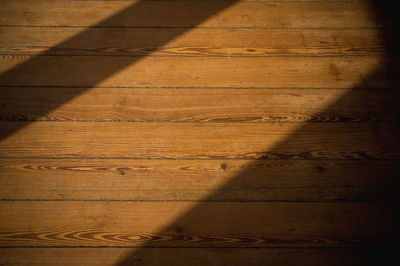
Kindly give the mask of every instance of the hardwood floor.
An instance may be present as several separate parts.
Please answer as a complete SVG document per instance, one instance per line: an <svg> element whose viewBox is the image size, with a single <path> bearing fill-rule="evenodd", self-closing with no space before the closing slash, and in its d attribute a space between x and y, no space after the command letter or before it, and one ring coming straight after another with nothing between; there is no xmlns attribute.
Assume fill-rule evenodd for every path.
<svg viewBox="0 0 400 266"><path fill-rule="evenodd" d="M244 1L223 0L61 1L6 1L0 3L0 264L9 265L398 265L395 247L399 234L398 222L400 138L399 17L390 1L346 0Z"/></svg>

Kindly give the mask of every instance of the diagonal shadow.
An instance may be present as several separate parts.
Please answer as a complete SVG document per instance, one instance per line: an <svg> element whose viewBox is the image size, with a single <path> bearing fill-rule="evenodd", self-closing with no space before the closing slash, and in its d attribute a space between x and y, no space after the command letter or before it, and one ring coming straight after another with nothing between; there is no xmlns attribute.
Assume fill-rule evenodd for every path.
<svg viewBox="0 0 400 266"><path fill-rule="evenodd" d="M252 225L261 225L267 220L252 224L253 217L260 217L258 213L252 213L252 206L258 192L257 200L270 201L268 188L259 188L260 181L292 174L287 172L277 176L269 176L268 171L268 159L309 159L313 158L328 159L365 159L362 163L368 164L370 159L398 158L400 149L398 124L376 124L376 127L365 127L372 139L371 147L381 147L375 152L368 148L352 152L342 151L340 147L359 141L350 131L334 141L321 130L321 134L312 144L303 143L302 135L322 129L325 125L309 123L301 127L288 138L269 150L259 154L264 160L257 161L249 165L229 182L202 201L222 201L227 199L245 202L250 211L243 210L248 216L244 222L248 222L250 234L253 229ZM201 239L198 246L209 246L214 247L227 246L226 242L218 243L214 230L235 232L234 228L224 228L224 224L219 224L214 229L209 226L215 222L215 212L210 211L209 204L204 202L199 204L157 233L154 238L144 243L143 246L152 247L163 246L163 235L171 238L167 241L177 246L196 246L196 243L187 243L187 239L194 238ZM57 57L53 60L54 67L47 67L52 71L48 76L64 75L64 79L72 82L68 84L56 84L46 78L42 85L67 86L77 79L84 83L84 88L79 87L69 98L59 98L55 95L44 94L39 97L55 99L31 120L35 119L84 92L125 67L136 62L141 56L137 56L128 61L122 61L113 65L93 63L90 57L76 65L73 61L59 69ZM377 231L376 237L371 239L361 239L354 225L329 225L345 227L345 231L354 237L354 243L350 243L345 239L326 239L322 237L320 245L334 243L333 246L354 247L358 242L367 243L389 243L378 250L378 258L388 259L387 253L380 253L389 246L397 237L396 219L373 218L369 213L364 219L371 219L369 226L375 227ZM359 202L374 201L398 201L397 186L398 169L395 167L382 174L384 181L370 188L368 193L362 192L344 200ZM192 251L188 249L181 249L175 258L166 252L143 248L130 255L120 262L121 265L132 265L140 262L146 265L170 265L189 264L185 260ZM392 45L393 36L383 29L382 36L387 45L387 60L380 70L370 76L357 88L373 87L383 80L392 80L394 84L398 84L399 65L389 58L398 55L398 49ZM264 246L287 247L298 245L308 247L314 246L313 240L300 236L290 239L261 235L256 237L258 242L253 243L241 232L234 236L237 242L230 245L234 247L260 247ZM15 81L19 81L21 86L26 86L27 92L32 85L30 77L41 71L42 63L39 56L8 71L0 76L0 85L5 86L11 85L16 86ZM145 2L139 2L98 24L99 27L113 24L113 20L123 18L127 21L134 20L146 15L143 11ZM92 27L82 33L50 49L43 54L51 54L63 49L76 46L86 36L92 34ZM197 13L194 17L193 26L200 23L212 15L230 6L235 1L223 2L218 7L212 6L207 12ZM397 93L395 97L383 99L382 103L391 115L391 121L398 122L399 98ZM352 101L361 101L355 89L330 106L344 106L350 109ZM158 40L154 47L148 50L146 54L150 53L188 30L183 28L170 35ZM329 167L319 165L319 161L315 161L307 171L318 171L322 176L329 172ZM26 120L24 123L16 123L15 127L0 135L1 140L31 122ZM227 191L245 186L254 194L238 194L233 197ZM234 213L234 204L219 210L226 215L225 219L238 219L228 214ZM365 107L365 122L376 121L370 118L377 114ZM387 20L388 12L377 12L378 24L381 19ZM329 146L339 147L335 150L330 149L330 153L321 154L317 152ZM384 8L387 3L375 2L376 9L394 10ZM300 194L286 201L304 201ZM101 72L88 76L85 75L93 69L100 69ZM325 198L316 196L316 201L329 201ZM379 194L379 198L367 198L371 194ZM290 222L295 222L297 217L290 217ZM332 198L330 201L340 201L340 198ZM297 193L296 188L292 188L291 193ZM382 132L390 131L390 137ZM367 178L370 173L366 172L363 177ZM1 94L10 92L1 89ZM259 260L253 263L263 264ZM373 101L373 96L366 100ZM393 207L394 215L397 207ZM263 212L269 212L267 207ZM196 236L196 231L202 232ZM219 237L224 238L223 232ZM230 167L229 163L223 167Z"/></svg>
<svg viewBox="0 0 400 266"><path fill-rule="evenodd" d="M216 4L204 6L197 10L182 9L179 14L167 4L157 5L155 10L150 10L148 6L149 1L144 0L136 3L76 35L23 63L0 75L0 99L12 99L17 102L19 95L29 94L30 87L54 87L54 92L36 90L35 98L44 99L51 99L43 102L40 110L32 111L28 121L13 124L13 128L0 131L0 140L12 134L23 127L43 116L47 113L88 90L119 71L143 58L161 47L217 13L227 8L237 1L233 0L220 2ZM93 60L93 56L80 57L78 61L74 60L73 55L59 56L60 52L73 50L74 47L79 47L84 42L88 47L96 45L96 28L112 27L123 24L122 28L128 28L132 25L140 25L141 21L151 14L163 14L164 20L168 20L168 14L176 18L185 19L185 27L178 27L173 31L169 31L154 38L151 46L141 50L139 54L124 57L124 60L113 60L112 64L107 60L108 56L104 53L101 60ZM56 90L61 87L71 87L71 95L60 97ZM51 60L46 60L46 66L41 60L43 56L50 56ZM160 27L171 24L160 19L159 23ZM7 112L7 107L2 103L0 111ZM20 91L14 94L10 87L14 87ZM49 77L62 77L62 82ZM101 38L115 38L115 36L103 36ZM19 113L27 113L22 108ZM62 56L67 60L59 60ZM17 116L17 119L27 120ZM0 117L3 121L8 118ZM19 99L23 102L27 99ZM121 43L124 41L122 36Z"/></svg>
<svg viewBox="0 0 400 266"><path fill-rule="evenodd" d="M294 263L298 265L397 265L398 259L395 244L400 236L398 226L398 207L400 183L399 178L400 173L399 164L395 162L383 170L381 165L374 169L374 162L400 158L400 93L397 89L400 78L400 66L394 58L399 56L399 46L397 38L387 25L380 30L381 37L385 44L386 58L378 70L367 77L353 89L328 106L325 110L352 110L352 102L365 102L365 107L360 112L359 121L349 119L352 115L339 116L322 111L315 115L317 121L322 120L342 122L366 122L353 125L353 129L341 130L339 135L335 132L327 132L324 123L306 123L272 148L257 155L260 159L244 167L242 171L179 217L158 232L146 238L148 240L134 242L141 247L120 261L118 265L242 265L264 265L268 262L274 265L288 265ZM377 203L388 203L388 212L379 218L373 210L360 214L357 209L351 209L341 224L324 224L323 220L315 228L311 226L316 238L309 239L307 235L269 230L266 226L278 227L274 222L274 216L279 221L287 220L289 232L297 230L295 224L302 222L295 210L292 215L278 211L286 206L278 202L296 202L299 206L321 202L322 209L334 216L335 209L330 207L329 202ZM356 166L359 177L350 182L342 197L336 190L334 176L330 176L330 172L334 172L335 165L330 163L333 160L342 160L344 166L348 160L357 160ZM399 25L400 17L392 1L372 1L378 26L390 20L389 27ZM302 177L308 173L317 177L312 186L305 188L295 184L286 184L289 175ZM285 197L275 198L274 188L265 185L280 182L286 188ZM392 89L373 89L368 98L357 92L371 88L380 88L383 80L385 84L395 84ZM293 172L290 161L299 160L306 160L301 174ZM304 254L297 250L298 247L311 248L320 247L327 248L310 254L305 261ZM279 253L279 247L294 251L292 255L303 254L297 260L284 258L288 253ZM274 159L282 159L274 165L282 163L280 173L269 171ZM338 233L332 238L326 238L318 226ZM320 132L311 143L305 143L304 135L311 133ZM260 208L253 208L254 204L260 206L260 201L278 204L277 210L266 205ZM360 226L377 231L366 237L359 232ZM368 136L367 143L354 134L358 129ZM327 195L323 187L330 178L332 195ZM374 180L370 185L360 188L360 180ZM342 253L337 251L331 256L327 250L333 247L346 252ZM229 161L221 163L222 170L230 167ZM353 222L363 220L363 225L351 223ZM267 248L260 252L253 247ZM377 105L381 107L378 112L373 108ZM242 204L223 204L230 201ZM354 173L346 170L343 175ZM346 147L354 145L350 152ZM237 213L242 213L244 217L239 217ZM302 194L311 192L312 196ZM243 260L237 261L239 255ZM249 229L243 232L244 226ZM261 233L251 234L256 231Z"/></svg>
<svg viewBox="0 0 400 266"><path fill-rule="evenodd" d="M158 232L141 236L143 240L129 242L129 244L141 246L116 265L245 265L263 265L267 262L279 265L288 265L294 262L278 255L281 248L292 250L295 255L298 248L323 248L320 253L326 255L316 256L318 252L310 253L306 262L301 255L296 265L396 265L395 261L396 255L395 244L399 236L398 223L398 207L400 183L400 171L398 162L387 163L385 170L381 166L374 166L376 161L387 161L386 158L398 158L400 154L400 124L398 124L400 92L382 102L392 113L392 118L397 122L373 123L373 127L366 127L364 122L343 133L343 128L336 139L337 132L327 132L323 123L308 123L298 129L272 148L259 154L261 159L244 166L242 171L192 207ZM294 203L301 207L309 204L310 209L321 203L316 209L335 215L335 209L330 203L377 203L390 210L381 217L373 210L359 214L357 208L345 208L349 212L341 224L330 224L329 219L318 222L310 227L315 237L289 232L301 229L295 224L305 222L291 206L286 207L286 203ZM345 95L326 109L345 105L351 109L351 102L347 100L358 101L362 100L356 90ZM355 160L357 164L351 164L342 174L351 180L346 182L341 177L330 175L336 172L334 160L339 160L342 166L348 164L348 160ZM315 177L311 184L302 185L301 180L293 185L293 175L302 178L308 174ZM292 172L300 169L289 167L294 160L305 160L304 165L301 169L302 173ZM287 220L287 231L274 231L264 227L281 227L278 223ZM342 258L329 255L332 248L344 251ZM312 143L304 143L305 135L312 133L316 136ZM221 161L221 169L228 169L235 166L228 161ZM363 135L368 135L368 142L363 142L355 132L364 131ZM324 153L320 152L330 145L339 149ZM368 236L362 234L366 227L376 231ZM242 260L236 262L234 254L242 254ZM271 208L271 204L266 204L260 207L260 203L269 203L276 204L277 208ZM327 194L326 186L331 184L331 195ZM284 211L285 207L292 210L292 216ZM356 145L352 149L340 148L348 145ZM336 235L325 235L328 231L337 232ZM275 189L280 189L280 198L276 196ZM364 148L355 144L359 142L368 146ZM347 176L359 171L358 177ZM372 180L367 186L362 180ZM388 93L387 89L376 93ZM262 254L257 248L265 248ZM348 183L345 189L341 182ZM280 183L280 187L269 186ZM279 168L280 172L269 170ZM371 147L378 147L376 152ZM374 100L369 98L367 104ZM362 221L362 225L354 223ZM334 254L342 254L336 250ZM319 136L314 132L320 132Z"/></svg>
<svg viewBox="0 0 400 266"><path fill-rule="evenodd" d="M397 203L400 199L398 192L400 188L400 171L398 162L389 163L384 170L381 166L374 166L376 161L388 161L384 158L398 158L400 154L400 124L387 122L377 123L365 128L363 123L334 138L337 132L327 132L323 124L307 123L271 149L260 153L261 160L257 160L244 167L242 171L192 207L158 232L142 236L143 240L129 242L140 247L117 264L120 265L245 265L262 265L267 262L279 265L288 265L294 262L284 257L289 253L278 251L283 248L300 254L296 265L396 265L397 259L395 245L399 236ZM341 203L348 212L340 224L333 224L327 219L310 226L315 238L311 238L306 234L289 232L301 229L295 224L304 222L292 206L286 207L286 203L296 203L300 208L308 204L310 209L322 210L334 217L336 209L329 203ZM362 213L356 208L347 208L345 202L360 203L380 203L387 212L381 217L374 210ZM340 165L346 165L350 159L358 162L341 173L345 176L359 172L357 177L348 176L349 180L345 190L339 182L347 182L339 177L331 175L337 165L330 161L341 160ZM383 102L392 113L394 120L399 118L400 92ZM352 105L348 98L360 101L359 94L353 90L327 108ZM309 187L302 187L301 181L295 184L288 183L293 181L293 175L303 178L308 174L316 178ZM292 160L305 160L303 173L296 173L290 166ZM298 248L323 248L323 250L308 254L307 262ZM278 223L287 220L287 231L274 231L264 227L281 227ZM321 131L311 144L304 143L305 135ZM354 132L365 129L364 135L368 135L369 142L362 142ZM344 147L358 142L368 145L363 149L358 145L350 152ZM281 183L280 198L276 198L276 187L267 186ZM331 146L339 148L330 152L321 153L325 147ZM221 168L226 169L231 167L229 161L222 161ZM276 203L277 208L271 208L271 204L266 204L260 207L260 202ZM362 234L368 228L375 232L367 236ZM325 187L331 182L331 196ZM281 169L279 173L268 170L277 167ZM292 216L284 211L285 208L292 209ZM372 180L367 187L362 180ZM339 256L331 255L332 247ZM337 232L334 236L325 233L330 231ZM375 153L370 147L378 147ZM239 262L234 259L243 256ZM314 203L322 203L315 208ZM362 225L355 223L362 220ZM390 70L394 65L388 65ZM262 253L258 248L264 248ZM336 183L335 178L341 179Z"/></svg>

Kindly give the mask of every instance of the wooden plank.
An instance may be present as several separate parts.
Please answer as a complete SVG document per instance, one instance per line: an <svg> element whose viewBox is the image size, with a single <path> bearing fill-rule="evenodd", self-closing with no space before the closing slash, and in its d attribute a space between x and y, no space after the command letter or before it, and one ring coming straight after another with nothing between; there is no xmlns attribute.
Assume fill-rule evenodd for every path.
<svg viewBox="0 0 400 266"><path fill-rule="evenodd" d="M332 249L327 248L323 249L278 249L270 248L266 249L226 248L220 248L216 249L208 248L187 248L183 249L179 248L150 248L142 249L120 248L45 248L36 249L18 248L0 248L0 262L9 265L94 265L102 266L109 265L163 265L170 266L190 264L194 266L211 265L258 265L262 264L275 265L327 265L331 266L354 265L367 265L373 263L381 263L385 261L390 262L390 258L387 253L372 249L365 250L355 249L340 249L336 248Z"/></svg>
<svg viewBox="0 0 400 266"><path fill-rule="evenodd" d="M261 2L231 1L196 1L192 2L182 1L48 1L30 1L29 4L23 2L10 0L1 2L1 13L0 24L7 25L24 25L31 26L38 25L65 26L69 25L78 26L91 26L96 24L100 26L149 27L191 27L195 26L210 27L337 27L373 27L378 24L374 20L373 10L368 1L320 1L316 4L312 2L294 1ZM390 24L390 21L380 21L378 25Z"/></svg>
<svg viewBox="0 0 400 266"><path fill-rule="evenodd" d="M157 200L194 201L198 200L219 201L398 201L399 178L398 161L326 160L267 160L263 161L207 160L125 160L111 159L107 160L41 159L2 159L0 163L0 199L9 199L112 200Z"/></svg>
<svg viewBox="0 0 400 266"><path fill-rule="evenodd" d="M44 157L72 157L151 158L215 158L248 159L259 158L292 159L354 159L377 158L382 159L399 158L399 141L400 129L398 123L360 124L347 123L343 124L310 124L288 123L284 124L256 123L153 123L138 122L132 123L109 122L39 122L31 124L0 142L0 156L7 157L35 156ZM6 135L27 124L24 122L2 122L2 133Z"/></svg>
<svg viewBox="0 0 400 266"><path fill-rule="evenodd" d="M394 221L396 204L348 203L204 203L197 204L185 202L28 202L0 202L0 233L0 246L144 246L221 247L317 247L350 246L366 243L384 243L390 239L396 225Z"/></svg>
<svg viewBox="0 0 400 266"><path fill-rule="evenodd" d="M303 58L288 57L268 58L220 58L198 57L194 58L186 57L130 57L78 56L42 56L2 55L1 59L0 72L4 72L0 77L0 85L5 86L73 86L142 87L262 87L280 88L284 87L317 88L341 88L368 87L383 88L400 86L400 82L396 75L390 76L385 71L376 73L377 69L381 69L391 64L378 57L320 58L307 57ZM392 64L398 63L394 58Z"/></svg>
<svg viewBox="0 0 400 266"><path fill-rule="evenodd" d="M147 88L93 88L82 94L85 88L23 87L0 87L0 120L49 120L53 121L66 120L137 121L186 121L209 122L358 122L383 122L398 121L400 112L400 94L399 90L371 89L354 90L332 89L248 89L244 90L230 89L183 89L173 88L169 89ZM56 105L65 101L64 105Z"/></svg>
<svg viewBox="0 0 400 266"><path fill-rule="evenodd" d="M0 54L35 54L39 53L48 54L117 55L146 55L169 56L301 56L343 56L382 55L389 44L383 44L377 29L323 29L235 29L212 29L196 28L185 33L185 29L169 28L119 28L115 29L105 28L94 28L87 31L78 39L72 38L83 31L78 28L20 28L11 27L2 29L2 37L0 41ZM391 45L396 49L396 42L400 43L395 37L400 35L398 30L387 30L389 34L395 39ZM159 47L166 40L173 40ZM174 36L180 36L174 40Z"/></svg>

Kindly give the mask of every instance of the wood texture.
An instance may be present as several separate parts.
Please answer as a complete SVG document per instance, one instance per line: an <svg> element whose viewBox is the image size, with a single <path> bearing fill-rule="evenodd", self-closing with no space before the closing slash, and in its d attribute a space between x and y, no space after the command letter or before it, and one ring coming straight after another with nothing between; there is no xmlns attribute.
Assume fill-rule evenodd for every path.
<svg viewBox="0 0 400 266"><path fill-rule="evenodd" d="M398 265L396 243L399 238L398 222L400 133L399 120L399 46L397 10L389 1L269 1L190 1L22 1L2 0L0 4L0 174L0 264L11 265L368 265Z"/></svg>
<svg viewBox="0 0 400 266"><path fill-rule="evenodd" d="M0 246L30 246L33 242L37 246L153 246L230 247L252 246L263 247L314 247L351 246L368 243L384 243L391 238L394 226L393 217L394 204L320 203L204 203L198 205L187 203L111 202L0 202L1 211L0 216L2 222L0 226ZM170 223L178 217L178 223Z"/></svg>
<svg viewBox="0 0 400 266"><path fill-rule="evenodd" d="M391 262L382 251L371 249L367 251L356 249L340 249L336 248L332 249L327 248L321 249L270 249L217 248L219 249L207 248L182 249L180 248L146 248L145 250L129 248L114 248L110 249L104 248L70 248L66 249L54 248L35 248L31 249L23 248L2 248L0 251L0 262L9 265L17 264L42 265L94 265L98 266L113 265L159 265L159 264L171 266L189 264L195 266L210 265L214 266L221 265L240 265L241 258L246 258L247 265L256 265L260 262L275 265L318 265L323 266L327 265L331 266L354 265L363 265L377 263Z"/></svg>
<svg viewBox="0 0 400 266"><path fill-rule="evenodd" d="M397 124L309 124L305 126L291 123L285 124L265 124L249 123L245 124L229 123L202 124L184 123L156 123L82 122L62 122L58 123L46 122L32 124L0 142L0 156L15 157L31 156L36 157L68 157L153 158L212 158L249 159L261 158L280 159L364 159L368 158L383 159L399 158L399 141L400 129ZM21 127L21 122L1 122L5 133Z"/></svg>
<svg viewBox="0 0 400 266"><path fill-rule="evenodd" d="M5 72L0 77L0 85L5 86L71 86L144 87L265 87L280 88L284 87L297 88L352 88L357 87L390 88L398 86L400 82L395 76L389 76L385 73L376 73L376 69L385 67L390 64L378 57L320 58L251 58L216 58L200 57L196 58L180 57L149 57L136 59L131 57L67 56L51 56L39 57L16 55L2 55L1 59L0 72ZM398 60L393 59L392 65ZM213 68L204 67L209 65Z"/></svg>
<svg viewBox="0 0 400 266"><path fill-rule="evenodd" d="M382 55L389 48L398 54L397 47L400 40L393 41L390 47L382 42L377 29L261 29L257 28L251 29L212 29L196 28L160 47L159 43L174 36L179 36L183 29L173 28L94 28L86 32L83 38L75 41L65 41L82 32L81 28L72 28L42 27L38 28L20 27L2 27L1 32L3 37L0 41L0 54L35 54L40 53L56 55L74 54L91 55L122 55L181 56L308 56L341 56ZM399 36L400 31L392 29L390 33L394 36Z"/></svg>
<svg viewBox="0 0 400 266"><path fill-rule="evenodd" d="M231 89L195 89L173 88L169 89L147 88L93 88L82 94L83 88L29 87L0 87L0 120L44 120L55 121L64 120L141 121L181 121L204 122L382 122L399 121L400 107L398 103L400 99L400 90L371 89L353 90L331 89L248 89L243 90ZM56 105L65 99L72 99L59 107Z"/></svg>
<svg viewBox="0 0 400 266"><path fill-rule="evenodd" d="M300 1L252 2L240 1L119 1L51 1L51 9L48 2L30 1L29 5L19 1L2 1L1 8L3 14L0 20L0 24L7 25L28 25L89 26L96 24L102 26L147 27L151 26L172 27L191 27L195 26L212 27L325 27L376 27L373 10L367 1L345 1L339 4L334 1L318 1L318 5ZM215 11L220 11L210 18L204 18L204 14L208 14ZM391 21L382 21L382 25L392 25ZM129 9L129 14L121 10ZM118 11L122 13L118 16L114 16ZM204 22L199 25L199 20ZM24 10L23 14L20 10Z"/></svg>
<svg viewBox="0 0 400 266"><path fill-rule="evenodd" d="M3 159L0 163L0 199L7 199L112 200L139 200L212 201L359 201L399 201L398 161L342 160L266 160L262 161L210 160L125 160L113 159L105 160L97 159L87 160L65 159Z"/></svg>

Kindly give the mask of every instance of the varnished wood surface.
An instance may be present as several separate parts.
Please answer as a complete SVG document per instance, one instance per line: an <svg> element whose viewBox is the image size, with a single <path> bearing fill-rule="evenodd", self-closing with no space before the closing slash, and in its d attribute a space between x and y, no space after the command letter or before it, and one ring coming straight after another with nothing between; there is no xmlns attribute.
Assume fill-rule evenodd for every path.
<svg viewBox="0 0 400 266"><path fill-rule="evenodd" d="M35 248L31 249L23 248L0 248L0 257L6 258L5 263L10 265L17 264L42 265L97 265L159 265L159 264L171 266L188 264L196 266L209 265L240 265L241 258L246 258L247 265L256 265L261 261L273 265L321 265L319 266L332 265L338 266L347 265L364 265L374 263L381 263L386 260L384 251L374 250L365 251L361 249L339 249L335 248L331 249L326 248L322 249L300 249L296 248L288 249L270 249L218 248L196 248L192 249L188 248L147 248L145 253L136 252L140 249L128 248L72 248L65 249L57 248Z"/></svg>
<svg viewBox="0 0 400 266"><path fill-rule="evenodd" d="M351 246L368 243L385 243L386 239L390 239L393 228L393 204L351 203L240 203L219 202L198 204L186 202L31 202L0 202L2 223L0 229L1 246L29 246L33 243L38 246L143 246L240 247L320 247ZM169 225L169 221L179 217L179 222L175 225Z"/></svg>
<svg viewBox="0 0 400 266"><path fill-rule="evenodd" d="M74 121L83 120L100 121L180 121L203 122L353 122L391 122L399 120L399 107L400 93L397 89L362 89L358 90L326 89L253 89L209 88L93 88L79 96L85 88L29 87L0 87L0 119L4 121L27 120ZM56 105L64 99L72 99L61 106ZM47 100L50 94L52 101Z"/></svg>
<svg viewBox="0 0 400 266"><path fill-rule="evenodd" d="M349 57L344 59L335 57L331 58L325 57L314 58L310 57L274 57L266 59L261 57L252 58L244 57L225 58L205 57L147 57L139 59L130 57L78 56L41 56L37 57L25 55L1 55L0 60L0 71L5 72L0 78L0 83L4 86L71 86L134 87L254 87L262 88L266 87L275 88L351 88L355 87L388 88L394 88L399 85L399 81L395 76L391 77L383 73L379 73L371 77L377 69L386 67L389 63L378 57ZM396 64L399 59L392 59L391 64ZM203 67L211 64L213 68Z"/></svg>
<svg viewBox="0 0 400 266"><path fill-rule="evenodd" d="M161 47L157 47L161 40L181 34L182 29L176 28L93 28L78 41L57 44L82 32L82 28L40 27L36 28L24 27L0 27L3 37L0 41L0 54L34 54L39 53L57 55L71 54L76 55L122 55L179 56L227 56L231 57L240 56L341 56L382 55L388 47L383 44L379 36L378 29L262 29L257 28L240 30L223 28L211 29L197 28ZM398 36L400 31L393 29L391 35ZM396 41L390 48L396 52Z"/></svg>
<svg viewBox="0 0 400 266"><path fill-rule="evenodd" d="M81 200L111 200L202 201L350 201L354 202L375 201L398 201L398 160L392 160L263 160L258 161L244 160L161 160L81 159L1 159L0 170L4 175L0 184L0 199Z"/></svg>
<svg viewBox="0 0 400 266"><path fill-rule="evenodd" d="M377 9L383 5L376 1L232 1L8 1L0 1L0 165L0 264L11 265L373 265L395 265L394 244L398 238L399 142L398 22L394 15Z"/></svg>
<svg viewBox="0 0 400 266"><path fill-rule="evenodd" d="M371 9L371 5L366 1L322 1L316 3L300 1L56 1L52 1L50 10L48 2L32 1L27 5L20 1L2 1L3 15L0 19L0 25L51 26L92 26L120 11L122 15L97 25L103 27L117 26L132 27L191 27L195 26L210 27L308 27L336 28L351 27L376 27L375 15ZM200 24L197 24L199 19L203 20L204 14L209 14L211 9L221 11ZM384 25L394 25L390 20L380 22L379 26ZM126 8L133 8L131 13L123 13ZM23 14L20 10L24 10Z"/></svg>
<svg viewBox="0 0 400 266"><path fill-rule="evenodd" d="M276 124L272 123L168 123L164 122L156 123L139 122L135 123L105 122L62 122L56 123L44 121L39 123L34 123L6 138L0 144L0 157L58 157L83 158L87 157L130 158L148 158L227 159L379 159L399 159L400 153L399 142L394 140L400 135L400 128L398 123L372 124L368 123L358 124L346 123L328 124L310 124L304 125L293 123ZM21 127L21 122L1 122L4 132Z"/></svg>

